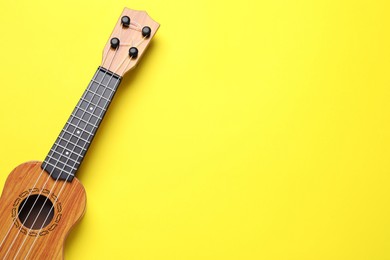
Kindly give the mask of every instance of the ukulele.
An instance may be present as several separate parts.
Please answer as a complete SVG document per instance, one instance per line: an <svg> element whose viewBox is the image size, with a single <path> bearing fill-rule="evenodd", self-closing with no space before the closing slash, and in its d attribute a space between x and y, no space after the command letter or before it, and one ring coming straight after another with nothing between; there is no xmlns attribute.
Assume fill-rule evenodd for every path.
<svg viewBox="0 0 390 260"><path fill-rule="evenodd" d="M86 196L84 188L75 175L84 157L111 102L124 74L135 67L159 27L158 23L151 19L146 12L133 10L125 8L116 24L109 40L104 48L102 62L43 162L32 161L22 164L14 169L7 178L0 200L0 259L63 259L63 245L70 230L83 216L86 204Z"/></svg>

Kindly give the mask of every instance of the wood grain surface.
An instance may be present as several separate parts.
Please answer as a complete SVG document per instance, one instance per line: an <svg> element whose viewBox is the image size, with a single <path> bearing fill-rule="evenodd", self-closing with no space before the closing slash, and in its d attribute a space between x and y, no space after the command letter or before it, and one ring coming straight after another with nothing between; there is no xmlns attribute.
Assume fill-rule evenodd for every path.
<svg viewBox="0 0 390 260"><path fill-rule="evenodd" d="M50 177L46 172L42 172L41 166L41 162L27 162L17 167L11 172L6 181L0 201L0 242L4 240L0 248L0 259L7 259L24 259L27 255L29 259L63 259L63 244L70 230L80 219L84 215L86 201L86 197L84 188L80 182L75 178L71 183L62 181L56 181ZM42 194L49 198L53 204L54 208L54 217L47 226L40 230L31 230L22 226L18 216L18 209L22 202L30 194Z"/></svg>
<svg viewBox="0 0 390 260"><path fill-rule="evenodd" d="M102 66L103 67L121 76L122 76L128 71L135 67L141 57L148 46L150 41L157 31L160 25L155 21L144 11L138 11L125 8L120 16L110 37L104 48ZM121 24L121 17L128 16L131 20L131 26L128 28L123 28ZM110 46L110 40L115 37L120 40L120 46L117 50L113 50ZM141 31L144 26L147 26L151 28L151 33L150 37L146 38L143 37ZM130 58L128 54L130 47L136 47L138 50L138 54L137 58Z"/></svg>

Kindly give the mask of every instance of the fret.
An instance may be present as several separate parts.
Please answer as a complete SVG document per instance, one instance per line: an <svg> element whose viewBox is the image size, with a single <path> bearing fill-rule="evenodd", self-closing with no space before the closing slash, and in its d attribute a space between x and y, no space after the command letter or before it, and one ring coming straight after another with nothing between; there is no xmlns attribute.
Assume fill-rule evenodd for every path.
<svg viewBox="0 0 390 260"><path fill-rule="evenodd" d="M66 163L68 161L62 161L61 159L65 159L70 161L73 162L73 165L76 166L76 164L80 164L80 162L82 159L80 156L80 155L73 153L68 153L68 155L64 154L58 150L51 148L49 154L47 155L56 159L60 159L61 163L62 162ZM64 151L64 149L60 148L60 150Z"/></svg>
<svg viewBox="0 0 390 260"><path fill-rule="evenodd" d="M55 142L53 146L50 150L50 151L54 151L62 155L69 156L70 158L71 159L76 161L81 160L82 160L84 155L79 153L83 150L79 149L81 148L77 148L79 152L73 151L68 148L67 148L62 145ZM64 152L65 150L65 154ZM53 153L52 155L54 155ZM49 153L50 155L50 152Z"/></svg>
<svg viewBox="0 0 390 260"><path fill-rule="evenodd" d="M98 127L95 125L90 124L86 121L80 118L78 118L74 116L72 116L70 120L71 122L72 123L76 125L80 128L89 132L93 134L91 135L94 135L93 131Z"/></svg>
<svg viewBox="0 0 390 260"><path fill-rule="evenodd" d="M68 122L65 123L68 124L78 129L80 128L80 127L68 121ZM80 130L90 135L91 136L95 135L94 134L86 130L82 130L82 129Z"/></svg>
<svg viewBox="0 0 390 260"><path fill-rule="evenodd" d="M81 100L86 100L84 101L93 102L91 101L95 100L94 104L96 104L96 99L93 99L96 97L101 98L108 102L110 102L109 95L107 98L107 94L105 96L103 93L103 95L90 89L87 90L85 95L81 97ZM109 92L104 90L105 93L108 93ZM111 91L110 93L112 93Z"/></svg>
<svg viewBox="0 0 390 260"><path fill-rule="evenodd" d="M57 167L51 163L46 161L45 162L45 163L57 169ZM60 170L63 172L67 174L68 175L73 176L75 175L64 170Z"/></svg>
<svg viewBox="0 0 390 260"><path fill-rule="evenodd" d="M67 145L66 146L70 145L75 146L81 149L86 151L87 149L74 143L70 142L70 140L68 140L60 136L57 138L61 140L67 141ZM70 148L65 148L68 149Z"/></svg>
<svg viewBox="0 0 390 260"><path fill-rule="evenodd" d="M78 154L77 155L82 157L84 155L87 150L86 148L81 148L77 146L67 143L66 145L59 143L56 141L53 145L54 148L56 146L61 148L67 152L74 154ZM60 141L61 143L61 140Z"/></svg>
<svg viewBox="0 0 390 260"><path fill-rule="evenodd" d="M100 95L97 93L95 93L89 90L85 91L88 92L88 97L86 96L84 96L80 99L83 100L84 100L88 102L91 102L95 95L96 96L99 98L103 99L108 102L110 102L110 100L104 96ZM96 102L92 102L95 104L96 104Z"/></svg>
<svg viewBox="0 0 390 260"><path fill-rule="evenodd" d="M82 160L76 159L70 158L72 157L67 157L62 154L60 154L54 150L52 148L51 151L50 149L51 153L49 151L48 157L53 159L58 160L63 163L68 164L66 165L72 168L72 169L76 171L78 169L74 167L78 167Z"/></svg>
<svg viewBox="0 0 390 260"><path fill-rule="evenodd" d="M111 73L107 73L109 74L103 75L106 73L101 73L103 74L96 75L98 76L90 81L95 81L99 83L99 84L108 85L112 79L114 75Z"/></svg>
<svg viewBox="0 0 390 260"><path fill-rule="evenodd" d="M80 98L85 100L89 102L90 102L95 94L91 91L88 89L84 92L84 93L82 97Z"/></svg>
<svg viewBox="0 0 390 260"><path fill-rule="evenodd" d="M81 118L75 115L72 115L73 118L71 119L76 119L80 121L81 122L86 123L84 124L89 125L93 127L93 128L97 128L99 126L91 124L87 119Z"/></svg>
<svg viewBox="0 0 390 260"><path fill-rule="evenodd" d="M92 98L89 100L88 100L83 97L80 99L88 102L90 103L88 104L94 104L95 106L97 105L99 100L100 100L100 96L96 94L96 93L91 90L93 94Z"/></svg>
<svg viewBox="0 0 390 260"><path fill-rule="evenodd" d="M81 111L90 115L93 116L97 117L99 120L103 120L102 119L100 116L100 115L101 114L97 115L86 110L85 110L77 105L76 108ZM96 111L96 108L93 110ZM101 110L103 109L98 108Z"/></svg>
<svg viewBox="0 0 390 260"><path fill-rule="evenodd" d="M89 144L90 144L90 141L86 140L79 136L76 136L77 138ZM71 135L75 136L75 133L71 133L64 128L63 131ZM78 131L80 131L79 129Z"/></svg>
<svg viewBox="0 0 390 260"><path fill-rule="evenodd" d="M103 86L105 85L98 85L96 90L95 93L96 95L101 96L103 95L103 92L107 89Z"/></svg>
<svg viewBox="0 0 390 260"><path fill-rule="evenodd" d="M52 152L51 156L57 156L55 155L57 154L64 155L63 151L64 152L65 150L65 157L68 152L69 159L73 161L77 161L80 160L80 162L83 158L83 156L79 154L77 154L66 149L65 148L58 145L52 145L54 146L50 149L49 156L51 151ZM56 146L55 148L53 147ZM57 153L55 154L53 153Z"/></svg>
<svg viewBox="0 0 390 260"><path fill-rule="evenodd" d="M105 113L106 109L105 107L108 103L109 105L109 102L104 104L100 101L102 100L97 100L97 102L96 103L92 101L90 102L87 101L82 98L81 99L81 104L78 104L77 106L82 109L86 110L91 107L91 106L96 107L104 111ZM103 106L101 105L103 104Z"/></svg>
<svg viewBox="0 0 390 260"><path fill-rule="evenodd" d="M86 154L91 143L99 127L120 83L121 77L103 68L99 67L93 78L72 112L71 115L54 143L41 167L48 172L53 179L59 179L68 181L72 181L74 175L77 171Z"/></svg>
<svg viewBox="0 0 390 260"><path fill-rule="evenodd" d="M100 88L96 91L95 91L92 89L89 90L94 94L92 98L88 95L85 97L83 97L85 101L88 98L92 103L96 104L100 104L98 102L101 100L107 101L105 102L109 104L112 94L116 92L111 91L113 90L107 89L108 88L101 90Z"/></svg>
<svg viewBox="0 0 390 260"><path fill-rule="evenodd" d="M83 112L83 110L78 108L72 114L73 117L77 119L81 120L85 123L92 124L90 125L96 126L100 119L94 115L89 113Z"/></svg>
<svg viewBox="0 0 390 260"><path fill-rule="evenodd" d="M74 144L78 145L82 147L84 147L85 143L84 141L79 138L75 135L71 134L66 131L66 132L63 130L60 135L61 138L65 140L66 140L72 144ZM79 144L80 143L82 144Z"/></svg>
<svg viewBox="0 0 390 260"><path fill-rule="evenodd" d="M62 162L53 158L48 158L50 157L46 158L45 162L48 162L49 165L53 167L53 170L63 171L74 174L76 171L74 170L74 166L73 168L66 163L68 162Z"/></svg>
<svg viewBox="0 0 390 260"><path fill-rule="evenodd" d="M77 164L81 164L80 163L69 158L65 158L68 160L72 161L74 166L72 167L73 166L69 166L69 164L66 165L74 170L76 170L78 169L73 167L77 165ZM47 156L51 159L55 160L62 163L66 163L68 162L64 162L54 157L49 154Z"/></svg>
<svg viewBox="0 0 390 260"><path fill-rule="evenodd" d="M102 83L98 82L97 81L92 79L91 82L96 83L102 86L103 86L108 89L112 91L113 92L117 91L116 90L109 87L109 86L101 84Z"/></svg>
<svg viewBox="0 0 390 260"><path fill-rule="evenodd" d="M71 167L67 166L67 164L55 159L56 158L47 158L48 163L52 165L54 170L60 170L60 171L64 170L64 171L72 173L72 171L73 171Z"/></svg>
<svg viewBox="0 0 390 260"><path fill-rule="evenodd" d="M102 98L104 98L110 100L112 96L115 92L115 91L110 88L107 87L104 91L103 96L102 94Z"/></svg>

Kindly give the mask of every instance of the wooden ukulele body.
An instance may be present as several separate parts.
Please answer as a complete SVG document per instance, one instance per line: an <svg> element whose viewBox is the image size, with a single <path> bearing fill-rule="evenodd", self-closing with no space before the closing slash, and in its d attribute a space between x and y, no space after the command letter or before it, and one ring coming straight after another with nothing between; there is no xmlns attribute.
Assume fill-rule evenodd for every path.
<svg viewBox="0 0 390 260"><path fill-rule="evenodd" d="M85 212L86 197L84 188L75 176L121 81L124 74L136 66L159 27L158 23L151 18L145 11L138 11L124 8L108 41L104 48L102 62L88 86L43 162L27 162L15 168L10 174L6 181L0 200L0 259L62 259L64 242L71 229L80 219Z"/></svg>
<svg viewBox="0 0 390 260"><path fill-rule="evenodd" d="M72 182L58 181L54 180L49 174L41 169L41 162L27 162L17 167L11 172L6 181L0 200L0 242L4 239L0 249L0 259L24 259L27 255L27 259L63 259L63 247L66 237L73 226L80 220L84 213L86 202L86 197L84 188L80 182L75 177ZM19 212L26 198L35 195L42 195L50 199L54 210L52 210L52 219L43 223L48 224L43 228L31 229L22 225L23 221L20 220ZM30 203L35 201L30 197Z"/></svg>

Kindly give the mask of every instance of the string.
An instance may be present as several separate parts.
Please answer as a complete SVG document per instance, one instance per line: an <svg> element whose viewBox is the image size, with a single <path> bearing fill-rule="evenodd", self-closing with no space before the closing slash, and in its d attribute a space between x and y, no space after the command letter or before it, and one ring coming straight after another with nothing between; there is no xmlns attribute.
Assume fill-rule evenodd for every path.
<svg viewBox="0 0 390 260"><path fill-rule="evenodd" d="M43 173L46 169L48 165L47 163L46 166L42 168L42 169L39 175L34 184L32 190L31 188L26 198L25 203L22 204L20 210L19 208L16 216L13 220L5 235L0 244L0 249L1 247L7 238L12 228L19 217L20 214L30 198L32 193L35 189L37 184ZM27 215L28 217L36 204L36 203L38 200L39 196L37 196L30 210ZM46 180L42 189L42 191L45 187L49 179L50 175L49 175ZM105 58L102 63L103 65L108 55L106 52ZM59 161L57 161L54 166L54 168L56 167ZM23 221L22 225L26 224ZM38 194L41 195L41 194L42 193Z"/></svg>
<svg viewBox="0 0 390 260"><path fill-rule="evenodd" d="M126 69L129 65L132 59L130 58L129 58L127 63L126 66L125 66L123 71L122 74L126 71Z"/></svg>
<svg viewBox="0 0 390 260"><path fill-rule="evenodd" d="M134 21L131 21L131 25L132 24L138 27L139 28L134 29L133 27L134 30L141 31L140 27L141 29L141 25L138 23Z"/></svg>
<svg viewBox="0 0 390 260"><path fill-rule="evenodd" d="M42 230L44 224L46 223L47 219L50 215L54 207L56 202L58 201L61 194L66 184L69 177L69 175L66 180L63 184L58 194L57 193L57 198L56 200L51 207L50 210L46 216L45 220L43 221L38 233ZM118 49L116 49L111 60L110 64L108 68L104 74L100 83L98 84L104 86L103 81L109 70L114 59ZM30 248L25 257L25 260L27 257L30 253L34 245L37 240L38 236L36 236ZM14 259L15 259L22 247L26 240L26 237L16 254ZM33 226L38 218L39 214L40 214L42 209L43 209L43 205L40 210L32 225ZM99 118L102 118L102 114L106 111L103 108L99 115ZM110 83L114 75L115 74L112 74L107 84L108 87ZM115 93L115 89L111 94L109 98L109 101L114 93ZM100 97L97 103L98 104L101 100L103 96L100 96ZM93 113L93 111L91 115L88 120L92 117ZM98 94L97 93L96 91L94 95ZM101 94L104 95L104 93ZM51 188L54 189L54 188L55 187ZM108 52L107 55L108 57ZM85 115L85 110L84 113Z"/></svg>
<svg viewBox="0 0 390 260"><path fill-rule="evenodd" d="M128 57L129 56L125 56L121 63L119 65L115 70L115 74L123 64ZM130 41L133 43L133 40Z"/></svg>
<svg viewBox="0 0 390 260"><path fill-rule="evenodd" d="M25 201L21 207L18 211L16 216L13 220L4 237L0 244L0 248L6 240L12 228L19 217L20 214L30 198L32 193L35 189L37 184L43 173L46 169L48 165L47 163L46 166L42 168L42 169L32 188L28 194ZM28 216L29 216L32 210L36 204L41 194L40 192L39 194L36 198L30 210L27 215ZM45 188L47 183L50 178L49 174L45 182L41 191L42 192L44 188ZM105 55L105 58L102 63L103 65L108 55ZM54 168L57 167L58 162L60 161L56 161ZM25 221L29 218L27 217L23 223L21 224L24 225ZM12 243L10 247L12 247L13 243ZM68 140L67 145L69 142Z"/></svg>
<svg viewBox="0 0 390 260"><path fill-rule="evenodd" d="M147 37L146 35L145 37L144 37L135 45L134 46L135 47L137 47L142 44ZM125 44L119 44L122 46L133 46L133 45L133 43L129 43Z"/></svg>
<svg viewBox="0 0 390 260"><path fill-rule="evenodd" d="M146 40L147 36L144 36L135 46L135 47L139 47L139 45L140 45Z"/></svg>
<svg viewBox="0 0 390 260"><path fill-rule="evenodd" d="M42 223L42 225L38 231L37 230L38 234L42 229L44 224L46 223L47 219L50 215L50 214L54 207L56 202L59 200L59 197L65 187L70 176L68 176L62 186L58 194L57 193L57 198L54 202L50 209L50 210L45 219ZM38 236L34 239L34 240L26 256L27 257L31 251L34 245L37 240ZM102 77L102 79L99 85L103 85L104 78L105 78L108 72L107 70ZM39 212L32 225L33 226L41 213L43 207L42 207ZM16 254L15 259L19 252L24 244L26 240L26 237ZM106 110L102 109L100 113L99 118L101 118L102 114ZM117 52L115 51L110 63L111 64ZM97 103L98 104L102 98L102 96L101 95ZM98 95L96 90L93 96ZM93 112L92 111L91 115L88 120L93 116ZM113 77L111 77L108 84L109 84L112 78ZM81 117L82 118L85 113L85 110L83 114ZM89 102L89 106L93 103ZM53 191L54 189L54 185L52 189ZM86 130L86 128L83 129Z"/></svg>
<svg viewBox="0 0 390 260"><path fill-rule="evenodd" d="M25 260L31 251L34 245L37 240L37 237L36 237L33 242L25 258ZM50 214L54 207L54 205L53 205L50 210L45 219L43 222L44 223L48 220L47 219L50 215ZM66 184L67 183L64 183L61 188L57 198L59 198ZM111 75L111 77L108 82L107 85L109 85L113 77L113 75ZM110 96L109 98L111 98L114 93L114 91L113 91ZM102 111L99 116L101 117L104 111ZM42 224L42 227L41 225L40 230L42 230L44 224ZM103 77L108 73L106 72ZM55 200L58 201L58 200L59 199ZM100 99L101 101L101 98Z"/></svg>
<svg viewBox="0 0 390 260"><path fill-rule="evenodd" d="M23 227L26 221L27 221L28 217L31 213L33 208L35 207L36 203L37 202L39 197L46 186L47 183L50 178L50 176L49 174L46 180L42 189L37 197L34 202L34 203L28 213L27 216L21 225L19 229L19 231L14 238L5 255L4 258L5 259L10 251L10 250L15 242L19 234L20 232L21 234L22 225ZM27 197L26 202L23 206L27 204L27 202L28 198ZM58 163L57 161L54 167L56 167ZM17 217L18 217L21 211L20 209ZM28 231L26 234L27 237L28 233ZM31 191L29 196L30 196L32 191ZM14 223L16 220L15 218ZM48 165L47 163L46 167ZM43 169L42 172L44 171ZM39 177L37 180L38 181ZM45 202L46 204L46 201ZM11 227L12 229L12 226Z"/></svg>
<svg viewBox="0 0 390 260"><path fill-rule="evenodd" d="M1 246L8 236L12 227L15 223L16 221L19 217L20 213L27 203L27 202L36 186L42 174L47 168L50 164L46 164L46 166L42 168L42 170L33 187L30 191L26 200L26 201L18 211L17 215L11 224L10 228L8 230L6 235L3 240ZM26 218L21 225L19 229L19 231L11 244L4 258L7 256L15 241L19 234L21 229L24 225L36 204L39 198L47 184L47 183L51 176L49 174L43 186L43 187L34 202L31 208L28 213ZM56 168L58 164L61 161L57 160L53 167ZM71 141L69 140L68 140L66 145ZM67 157L68 161L71 157ZM58 148L58 144L54 143L56 144ZM63 170L62 168L61 171ZM56 181L57 182L58 178Z"/></svg>
<svg viewBox="0 0 390 260"><path fill-rule="evenodd" d="M125 63L126 59L128 59L127 63L122 72L123 75L127 69L127 68L130 64L132 59L132 57L125 57L117 68L115 73L119 74L118 73L118 72L121 66ZM133 45L133 39L131 44L123 44L126 46L130 45L136 47L136 48L144 42L147 37L146 35L145 37L144 37L135 45Z"/></svg>
<svg viewBox="0 0 390 260"><path fill-rule="evenodd" d="M17 215L13 220L8 230L1 243L0 244L0 249L3 244L8 236L13 226L18 218L20 213L23 209L27 203L29 198L33 191L36 187L36 185L41 176L44 171L44 169L43 168L40 174L36 180L32 188L27 196L26 201L21 207L17 213ZM37 200L38 200L38 197L37 197L33 205L33 206L35 205Z"/></svg>
<svg viewBox="0 0 390 260"><path fill-rule="evenodd" d="M24 225L30 215L38 200L39 196L41 196L43 191L45 188L48 181L51 177L49 174L43 186L34 203L28 213L19 230L8 249L4 258L5 259L9 253L17 238L21 232L21 229ZM70 155L74 152L75 146L69 154L69 157L65 156L67 160L63 167L62 166L61 172L63 172L70 158ZM60 161L59 158L54 165L52 169L55 169ZM53 185L53 187L55 186L60 177L60 174L56 179ZM49 164L46 164L46 165L42 170L40 176L44 172ZM46 197L45 201L42 206L41 209L42 210L44 205L46 204L48 198ZM28 234L31 230L31 227L27 233L26 232L26 236L25 240L27 238ZM69 144L70 140L70 139L66 141L66 145L65 146ZM20 209L17 217L18 217L21 211ZM93 79L94 81L95 79L97 74L96 74ZM37 219L40 213L40 211L36 218ZM78 160L80 156L79 155L76 161ZM32 190L29 195L30 196L32 192ZM32 225L32 227L35 223L35 221ZM58 148L58 144L54 143L56 144ZM38 181L40 177L36 180ZM48 193L50 194L52 190ZM26 202L23 206L27 204ZM15 223L16 219L16 217L14 221ZM74 132L77 129L75 128ZM66 126L67 128L70 126ZM68 174L69 178L70 174Z"/></svg>
<svg viewBox="0 0 390 260"><path fill-rule="evenodd" d="M121 23L121 29L119 33L119 39L121 39L121 37L122 31L124 27L123 28L123 23Z"/></svg>

